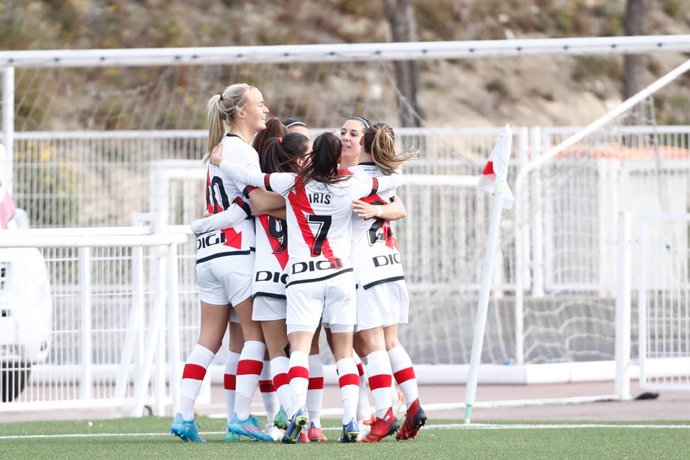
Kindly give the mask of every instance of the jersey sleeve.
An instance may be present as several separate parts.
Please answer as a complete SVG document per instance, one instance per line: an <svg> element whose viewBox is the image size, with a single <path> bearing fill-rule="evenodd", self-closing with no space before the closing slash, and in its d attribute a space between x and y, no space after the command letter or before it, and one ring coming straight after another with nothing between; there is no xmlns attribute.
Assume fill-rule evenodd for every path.
<svg viewBox="0 0 690 460"><path fill-rule="evenodd" d="M265 174L260 172L252 171L244 167L231 163L224 159L219 166L222 172L234 180L243 184L249 185L262 188L279 193L283 195L294 186L294 181L295 175L292 173L281 173Z"/></svg>
<svg viewBox="0 0 690 460"><path fill-rule="evenodd" d="M266 188L267 190L275 192L285 196L289 190L294 188L296 174L292 173L273 173L268 175L269 179L267 179Z"/></svg>
<svg viewBox="0 0 690 460"><path fill-rule="evenodd" d="M229 208L219 213L193 221L190 226L194 234L198 235L212 231L236 226L251 215L251 211L248 205L239 198L236 198Z"/></svg>
<svg viewBox="0 0 690 460"><path fill-rule="evenodd" d="M380 176L376 178L372 178L373 182L377 182L378 190L380 192L385 192L396 189L402 184L403 180L402 175L398 174L394 174L386 176Z"/></svg>
<svg viewBox="0 0 690 460"><path fill-rule="evenodd" d="M364 197L376 194L380 192L385 192L397 189L402 183L402 176L397 174L387 176L373 177L356 176L357 181L353 185L353 193L356 198Z"/></svg>
<svg viewBox="0 0 690 460"><path fill-rule="evenodd" d="M227 160L222 160L218 168L225 174L235 181L245 185L251 185L255 187L260 187L265 188L265 177L269 175L256 171L252 171L245 167L232 163ZM241 191L243 187L239 187Z"/></svg>

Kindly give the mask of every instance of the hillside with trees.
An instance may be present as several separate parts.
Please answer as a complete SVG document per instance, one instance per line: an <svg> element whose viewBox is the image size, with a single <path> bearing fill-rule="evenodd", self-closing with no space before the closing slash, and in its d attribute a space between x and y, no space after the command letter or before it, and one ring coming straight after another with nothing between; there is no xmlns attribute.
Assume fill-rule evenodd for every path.
<svg viewBox="0 0 690 460"><path fill-rule="evenodd" d="M261 0L24 0L0 2L0 50L15 50L123 48L385 42L397 39L390 15L408 1L292 0L277 2ZM624 62L620 55L572 57L525 57L421 63L419 69L419 107L429 124L436 126L492 126L509 121L515 125L571 125L587 123L621 100L624 89ZM626 31L626 0L412 0L410 4L414 23L414 38L421 41L625 35ZM648 2L644 17L644 32L654 35L690 33L690 0L643 0ZM656 99L658 123L690 124L690 76L685 75L674 88ZM638 85L649 83L688 57L678 54L660 54L641 57L635 66ZM19 87L17 97L21 99L28 88ZM44 129L40 125L25 129Z"/></svg>

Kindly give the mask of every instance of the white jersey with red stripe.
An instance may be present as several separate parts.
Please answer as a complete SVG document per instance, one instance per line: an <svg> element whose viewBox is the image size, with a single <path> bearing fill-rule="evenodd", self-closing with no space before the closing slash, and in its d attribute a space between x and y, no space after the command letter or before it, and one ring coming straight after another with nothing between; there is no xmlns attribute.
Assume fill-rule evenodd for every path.
<svg viewBox="0 0 690 460"><path fill-rule="evenodd" d="M241 254L249 254L255 244L255 227L252 219L247 219L235 226L202 234L197 237L197 263L224 255ZM216 166L209 164L207 171L207 182L206 197L207 213L216 214L228 209L233 202L244 206L248 206L246 201L241 198L244 185L237 182L225 174ZM254 148L242 140L239 136L228 134L222 139L222 153L224 160L255 171L260 171L258 155Z"/></svg>
<svg viewBox="0 0 690 460"><path fill-rule="evenodd" d="M286 198L289 258L288 267L288 285L326 279L352 270L351 260L352 200L382 191L395 189L400 183L400 176L385 176L377 179L363 176L354 176L347 170L342 172L348 176L338 183L328 185L311 180L304 185L301 177L291 173L257 174L224 161L220 165L222 170L242 182L254 186L262 186L268 190L278 192Z"/></svg>
<svg viewBox="0 0 690 460"><path fill-rule="evenodd" d="M254 270L253 295L285 299L285 286L287 282L287 276L285 270L289 260L287 242L288 244L287 222L267 215L262 215L256 218L256 256Z"/></svg>
<svg viewBox="0 0 690 460"><path fill-rule="evenodd" d="M364 219L354 214L352 222L352 261L358 283L365 289L383 283L404 280L404 273L398 244L393 232L390 222L380 218ZM373 163L362 163L348 169L357 176L375 177L379 178L385 176L378 166ZM395 189L361 198L365 202L375 205L384 205L391 202L396 193Z"/></svg>

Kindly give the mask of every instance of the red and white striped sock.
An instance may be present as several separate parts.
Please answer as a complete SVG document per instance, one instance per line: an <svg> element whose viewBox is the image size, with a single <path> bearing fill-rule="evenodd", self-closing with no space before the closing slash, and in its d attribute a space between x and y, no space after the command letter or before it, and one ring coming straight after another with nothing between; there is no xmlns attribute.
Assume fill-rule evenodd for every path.
<svg viewBox="0 0 690 460"><path fill-rule="evenodd" d="M309 374L308 363L308 354L302 351L291 351L290 364L288 375L290 383L289 385L290 389L291 401L290 407L287 416L291 419L297 411L305 407L308 387Z"/></svg>
<svg viewBox="0 0 690 460"><path fill-rule="evenodd" d="M279 409L279 403L275 388L271 376L270 362L264 359L262 372L259 381L259 389L261 393L266 414L267 420L267 424L272 424Z"/></svg>
<svg viewBox="0 0 690 460"><path fill-rule="evenodd" d="M259 379L263 366L263 359L266 351L266 347L264 343L257 341L246 341L241 352L237 370L237 381L234 412L239 420L244 420L249 418L252 399L257 388Z"/></svg>
<svg viewBox="0 0 690 460"><path fill-rule="evenodd" d="M356 364L353 358L343 358L336 363L339 379L340 390L343 407L343 413L342 422L344 425L349 423L352 419L356 418L357 410L357 403L359 391L359 378Z"/></svg>
<svg viewBox="0 0 690 460"><path fill-rule="evenodd" d="M383 350L370 353L366 358L367 362L367 371L369 375L369 387L372 393L377 417L382 418L384 417L388 409L392 407L392 401L390 389L392 382L392 370L388 354Z"/></svg>
<svg viewBox="0 0 690 460"><path fill-rule="evenodd" d="M194 406L195 400L199 392L208 367L213 359L215 355L212 351L198 344L197 344L188 357L185 363L180 388L180 412L184 420L189 421L194 419Z"/></svg>
<svg viewBox="0 0 690 460"><path fill-rule="evenodd" d="M414 401L418 399L418 385L411 359L402 345L399 345L387 352L389 356L394 377L405 398L408 409Z"/></svg>
<svg viewBox="0 0 690 460"><path fill-rule="evenodd" d="M238 363L240 358L240 354L233 352L229 352L225 363L224 380L224 393L226 406L227 418L228 422L233 418L235 402L236 384L236 376Z"/></svg>
<svg viewBox="0 0 690 460"><path fill-rule="evenodd" d="M356 416L357 421L363 421L371 418L372 411L369 399L366 382L366 374L363 362L357 354L353 352L353 358L357 367L359 382L358 386L359 390L358 402Z"/></svg>
<svg viewBox="0 0 690 460"><path fill-rule="evenodd" d="M320 420L324 389L324 371L322 362L319 354L309 355L309 380L306 404L310 423L319 429L321 427Z"/></svg>
<svg viewBox="0 0 690 460"><path fill-rule="evenodd" d="M289 380L288 373L290 362L289 358L282 355L271 360L270 363L271 375L273 382L280 404L287 414L290 408L291 404Z"/></svg>

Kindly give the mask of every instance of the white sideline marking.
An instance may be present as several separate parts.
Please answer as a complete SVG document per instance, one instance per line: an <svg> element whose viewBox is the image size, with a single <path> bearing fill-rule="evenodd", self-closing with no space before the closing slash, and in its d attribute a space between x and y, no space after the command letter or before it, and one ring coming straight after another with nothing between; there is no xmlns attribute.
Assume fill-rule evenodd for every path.
<svg viewBox="0 0 690 460"><path fill-rule="evenodd" d="M601 428L608 429L685 429L690 430L690 425L640 424L593 424L588 424L472 424L468 425L462 424L433 424L422 427L423 430L455 430L459 429L466 430L537 430ZM0 440L37 439L58 439L81 438L106 438L129 437L162 437L173 436L168 433L155 432L157 433L85 433L42 435L18 435L0 436ZM224 430L214 432L199 432L203 435L218 435L225 434ZM323 431L340 431L339 427L324 427Z"/></svg>

